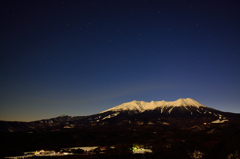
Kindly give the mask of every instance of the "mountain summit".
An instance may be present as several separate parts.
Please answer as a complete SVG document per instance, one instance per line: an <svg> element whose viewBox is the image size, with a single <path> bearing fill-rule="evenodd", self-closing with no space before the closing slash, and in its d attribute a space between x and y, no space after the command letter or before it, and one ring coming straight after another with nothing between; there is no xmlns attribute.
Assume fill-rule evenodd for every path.
<svg viewBox="0 0 240 159"><path fill-rule="evenodd" d="M182 99L184 98L179 98L178 100L174 101L170 101L168 102L163 100L161 101L153 101L149 102L141 101L137 101L135 100L130 102L124 103L115 107L109 109L102 112L113 111L124 111L126 110L131 111L136 110L140 112L143 112L147 110L153 110L157 108L164 109L162 108L177 107L183 106L184 107L188 106L200 108L198 107L207 107L200 103L190 98Z"/></svg>

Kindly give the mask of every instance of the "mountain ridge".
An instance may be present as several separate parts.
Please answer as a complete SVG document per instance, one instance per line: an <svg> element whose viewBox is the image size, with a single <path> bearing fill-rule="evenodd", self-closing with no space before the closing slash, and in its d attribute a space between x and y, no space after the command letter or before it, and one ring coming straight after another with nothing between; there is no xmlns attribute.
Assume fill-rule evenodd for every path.
<svg viewBox="0 0 240 159"><path fill-rule="evenodd" d="M105 127L124 126L151 125L160 126L173 125L177 127L184 127L188 128L189 126L202 125L203 123L216 124L228 123L240 120L240 114L229 113L220 111L206 106L190 98L180 98L175 101L154 101L148 102L135 100L130 102L124 103L96 114L85 116L74 116L62 115L54 118L44 119L39 120L30 122L17 122L0 121L0 132L17 132L21 131L30 132L57 131L82 129L92 127Z"/></svg>

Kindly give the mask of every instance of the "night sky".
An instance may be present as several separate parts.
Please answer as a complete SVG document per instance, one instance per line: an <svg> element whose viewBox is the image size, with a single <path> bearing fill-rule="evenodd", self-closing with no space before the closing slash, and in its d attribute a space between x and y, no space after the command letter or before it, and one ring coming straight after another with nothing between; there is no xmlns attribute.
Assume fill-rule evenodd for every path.
<svg viewBox="0 0 240 159"><path fill-rule="evenodd" d="M0 11L0 111L0 120L19 121L29 121L55 117L61 115L80 116L91 115L129 101L136 100L149 102L162 100L173 101L179 98L192 98L204 105L223 111L240 113L240 2L236 0L200 0L109 0L9 0L1 2Z"/></svg>

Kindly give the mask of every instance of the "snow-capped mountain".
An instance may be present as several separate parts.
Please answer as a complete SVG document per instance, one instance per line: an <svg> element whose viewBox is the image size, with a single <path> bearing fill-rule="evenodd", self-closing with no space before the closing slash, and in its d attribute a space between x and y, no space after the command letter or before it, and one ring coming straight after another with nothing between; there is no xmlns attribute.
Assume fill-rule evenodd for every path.
<svg viewBox="0 0 240 159"><path fill-rule="evenodd" d="M198 108L203 107L207 107L200 103L190 98L182 99L184 98L179 98L178 100L174 101L172 101L168 102L163 100L161 101L153 101L149 102L141 101L136 101L136 100L126 103L124 103L115 107L109 109L102 112L113 111L136 111L143 112L147 110L153 110L158 108L163 110L166 109L176 107L180 107L182 106L186 108L190 106L190 107L194 107Z"/></svg>
<svg viewBox="0 0 240 159"><path fill-rule="evenodd" d="M87 116L74 116L76 117L64 115L54 118L41 120L30 122L14 122L0 121L0 132L4 132L27 131L31 132L34 131L57 131L75 129L97 126L117 126L150 125L154 126L173 125L177 126L186 127L193 126L197 124L223 124L227 123L231 121L240 120L240 115L238 114L223 112L206 106L190 98L185 99L181 98L175 101L154 101L148 102L135 100L130 102L124 103L99 113Z"/></svg>
<svg viewBox="0 0 240 159"><path fill-rule="evenodd" d="M104 111L100 114L106 113L111 114L116 114L117 111L119 115L119 113L122 112L128 112L128 114L136 114L140 113L149 114L157 114L158 117L171 117L169 116L176 117L186 117L190 116L194 117L207 116L214 116L218 118L224 118L223 112L210 108L190 98L186 98L186 99L181 98L175 101L169 101L169 102L162 100L164 101L153 101L149 102L141 101L136 101L136 100L122 104Z"/></svg>
<svg viewBox="0 0 240 159"><path fill-rule="evenodd" d="M95 115L92 122L98 124L102 122L106 123L107 122L113 123L122 122L124 118L124 120L130 123L133 123L133 121L139 121L147 123L149 122L154 123L162 123L158 120L162 120L166 121L170 119L172 124L177 124L175 123L181 119L195 121L200 119L202 123L205 122L222 123L226 122L230 118L234 116L233 113L228 113L222 112L206 106L190 98L185 99L181 98L175 101L153 101L149 102L141 101L136 101L136 100L122 104L106 110L100 113ZM121 118L121 121L117 120ZM177 119L175 121L172 119Z"/></svg>

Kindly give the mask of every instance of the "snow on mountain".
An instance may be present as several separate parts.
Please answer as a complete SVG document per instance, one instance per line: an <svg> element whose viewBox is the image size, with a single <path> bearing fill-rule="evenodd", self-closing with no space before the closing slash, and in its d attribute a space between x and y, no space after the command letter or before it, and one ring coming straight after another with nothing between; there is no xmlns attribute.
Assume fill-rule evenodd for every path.
<svg viewBox="0 0 240 159"><path fill-rule="evenodd" d="M196 108L203 107L207 107L200 103L190 98L182 99L184 98L179 98L178 100L174 101L170 101L168 102L163 100L161 101L153 101L149 102L141 101L137 101L135 100L130 102L124 103L115 107L109 109L102 112L101 113L109 111L114 111L131 110L138 110L139 112L143 112L147 110L152 110L157 108L174 107L185 106L183 107L189 106L198 107ZM171 108L172 109L168 111L170 111L173 109Z"/></svg>
<svg viewBox="0 0 240 159"><path fill-rule="evenodd" d="M118 115L119 113L118 112L107 116L101 119L104 120L107 118L110 118Z"/></svg>
<svg viewBox="0 0 240 159"><path fill-rule="evenodd" d="M217 120L210 122L213 123L223 123L230 120L227 119L223 120L217 119Z"/></svg>

